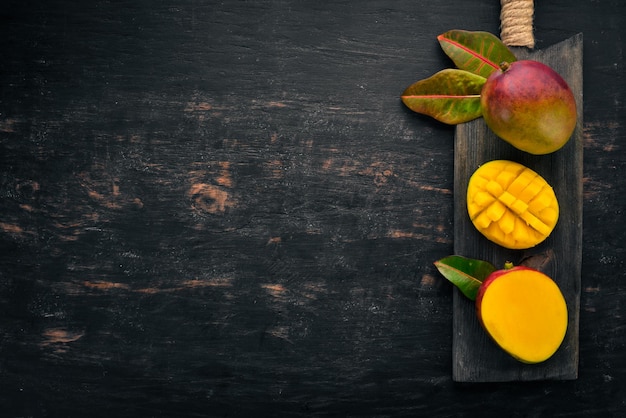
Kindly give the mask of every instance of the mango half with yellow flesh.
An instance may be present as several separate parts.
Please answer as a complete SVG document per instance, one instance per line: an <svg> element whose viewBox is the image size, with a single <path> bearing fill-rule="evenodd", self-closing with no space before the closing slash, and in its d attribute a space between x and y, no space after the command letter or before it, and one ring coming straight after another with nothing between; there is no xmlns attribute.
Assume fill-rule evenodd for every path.
<svg viewBox="0 0 626 418"><path fill-rule="evenodd" d="M490 262L453 255L439 260L434 263L440 273L460 290L465 297L474 302L477 318L489 337L503 350L519 361L531 364L547 360L557 351L562 344L568 328L568 310L565 298L556 282L543 272L526 266L513 266L511 262L506 262L503 269L497 270Z"/></svg>
<svg viewBox="0 0 626 418"><path fill-rule="evenodd" d="M494 243L510 249L525 249L533 247L545 240L551 233L556 225L559 215L559 205L552 187L536 172L516 162L505 160L494 160L481 165L470 178L467 193L467 206L470 219L479 232Z"/></svg>
<svg viewBox="0 0 626 418"><path fill-rule="evenodd" d="M493 272L485 279L480 287L475 301L478 318L489 336L506 352L523 363L537 363L547 360L558 350L565 336L568 323L568 314L565 300L557 284L548 276L534 269L519 266Z"/></svg>

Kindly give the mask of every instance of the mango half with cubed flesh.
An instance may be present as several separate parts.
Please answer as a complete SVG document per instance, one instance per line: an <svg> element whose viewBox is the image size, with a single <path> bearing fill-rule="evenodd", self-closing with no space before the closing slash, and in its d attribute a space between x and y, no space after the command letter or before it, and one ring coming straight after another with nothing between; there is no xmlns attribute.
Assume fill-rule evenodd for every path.
<svg viewBox="0 0 626 418"><path fill-rule="evenodd" d="M510 355L523 363L539 363L551 357L561 345L566 333L568 322L568 314L565 299L556 283L548 276L536 270L526 267L519 266L493 272L483 282L479 288L475 302L477 315L483 327L494 342Z"/></svg>
<svg viewBox="0 0 626 418"><path fill-rule="evenodd" d="M552 187L538 173L523 165L509 160L494 160L481 165L469 179L467 194L467 208L470 219L479 232L494 243L509 249L525 249L533 247L545 240L551 233L556 225L559 215L559 205Z"/></svg>

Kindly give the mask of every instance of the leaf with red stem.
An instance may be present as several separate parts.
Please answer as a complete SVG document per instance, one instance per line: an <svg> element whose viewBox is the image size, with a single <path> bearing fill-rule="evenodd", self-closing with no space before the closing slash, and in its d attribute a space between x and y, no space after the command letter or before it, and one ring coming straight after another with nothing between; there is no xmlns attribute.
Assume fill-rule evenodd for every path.
<svg viewBox="0 0 626 418"><path fill-rule="evenodd" d="M500 68L501 62L506 62L510 63L516 61L516 57L500 39L491 33L478 31L452 30L438 36L437 38L443 50L452 60L459 69L468 71L486 78L494 71Z"/></svg>
<svg viewBox="0 0 626 418"><path fill-rule="evenodd" d="M407 88L401 96L403 103L413 111L427 115L447 124L456 124L466 122L481 116L480 93L486 79L482 77L463 70L455 69L445 69L426 79L418 81Z"/></svg>

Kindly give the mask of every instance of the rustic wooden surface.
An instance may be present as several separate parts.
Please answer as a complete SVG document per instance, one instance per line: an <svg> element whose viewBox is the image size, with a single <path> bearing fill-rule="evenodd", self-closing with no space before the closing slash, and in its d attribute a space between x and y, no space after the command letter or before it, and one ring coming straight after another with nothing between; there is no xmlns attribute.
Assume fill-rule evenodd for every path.
<svg viewBox="0 0 626 418"><path fill-rule="evenodd" d="M461 382L491 382L554 379L576 379L578 375L579 341L579 316L582 256L583 150L583 34L579 34L540 50L530 51L526 48L513 48L518 59L533 59L549 65L567 81L575 97L577 110L577 125L570 139L565 146L556 152L545 155L532 155L518 150L498 138L487 127L482 118L457 126L455 135L454 214L454 253L476 259L489 261L501 269L508 260L517 265L524 264L542 271L555 280L564 295L568 309L568 325L565 338L558 351L548 360L540 364L529 365L518 362L496 346L482 329L477 318L475 304L455 289L453 299L453 380ZM467 215L467 185L471 176L480 165L498 159L511 160L525 165L540 174L552 186L559 201L559 220L550 237L535 247L524 250L510 250L493 244L478 232Z"/></svg>
<svg viewBox="0 0 626 418"><path fill-rule="evenodd" d="M398 96L411 83L450 65L434 36L452 28L498 32L500 2L489 0L435 2L417 0L341 2L263 0L253 2L182 0L126 1L8 0L0 14L0 399L4 417L359 416L623 416L626 410L625 287L624 259L626 187L624 47L626 4L620 0L536 2L535 31L538 50L583 32L584 36L584 201L579 376L578 380L495 384L459 384L452 381L452 287L437 274L432 262L453 252L454 129L408 111Z"/></svg>

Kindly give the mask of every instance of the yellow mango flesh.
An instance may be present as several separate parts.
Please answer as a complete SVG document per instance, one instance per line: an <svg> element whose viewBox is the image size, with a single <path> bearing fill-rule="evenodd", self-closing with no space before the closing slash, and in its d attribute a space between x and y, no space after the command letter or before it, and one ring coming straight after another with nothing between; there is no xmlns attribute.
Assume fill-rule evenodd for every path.
<svg viewBox="0 0 626 418"><path fill-rule="evenodd" d="M545 179L532 170L518 163L505 160L495 160L484 164L476 170L469 180L467 195L468 214L476 228L486 237L497 244L509 249L524 249L533 247L543 241L551 234L558 220L559 206L555 193Z"/></svg>
<svg viewBox="0 0 626 418"><path fill-rule="evenodd" d="M544 361L551 357L560 346L565 336L568 320L566 301L554 280L544 274L534 270L524 268L504 273L487 285L479 294L477 301L477 311L483 326L492 339L505 351L520 361L527 363L536 363Z"/></svg>

